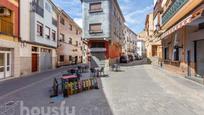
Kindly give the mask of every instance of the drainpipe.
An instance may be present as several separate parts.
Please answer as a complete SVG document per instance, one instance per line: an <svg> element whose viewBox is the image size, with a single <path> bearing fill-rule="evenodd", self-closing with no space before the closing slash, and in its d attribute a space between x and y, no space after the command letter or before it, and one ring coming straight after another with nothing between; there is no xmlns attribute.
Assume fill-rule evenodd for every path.
<svg viewBox="0 0 204 115"><path fill-rule="evenodd" d="M20 24L20 18L21 20L20 16L21 12L20 14L20 0L18 2L18 41L21 41L21 37L20 30L21 29L20 26L21 22Z"/></svg>
<svg viewBox="0 0 204 115"><path fill-rule="evenodd" d="M60 23L60 17L62 13L62 11L61 9L57 20L58 25L57 23L57 46L56 50L57 58L57 68L59 64L58 63L58 58L57 49L59 45L59 40L60 34L59 30L61 29L59 29L60 25L59 27Z"/></svg>

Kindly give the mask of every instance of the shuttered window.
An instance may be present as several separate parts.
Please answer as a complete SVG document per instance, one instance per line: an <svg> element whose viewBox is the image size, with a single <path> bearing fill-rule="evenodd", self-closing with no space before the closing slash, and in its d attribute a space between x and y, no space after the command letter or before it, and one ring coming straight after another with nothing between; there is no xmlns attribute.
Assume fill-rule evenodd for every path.
<svg viewBox="0 0 204 115"><path fill-rule="evenodd" d="M48 39L50 39L50 28L46 26L45 31L45 37Z"/></svg>
<svg viewBox="0 0 204 115"><path fill-rule="evenodd" d="M95 33L102 32L101 25L101 23L97 23L99 24L90 24L89 27L90 33Z"/></svg>
<svg viewBox="0 0 204 115"><path fill-rule="evenodd" d="M90 3L90 12L95 12L102 11L101 2L96 2L98 3Z"/></svg>
<svg viewBox="0 0 204 115"><path fill-rule="evenodd" d="M37 22L37 35L39 36L43 36L43 24L42 24L39 22Z"/></svg>

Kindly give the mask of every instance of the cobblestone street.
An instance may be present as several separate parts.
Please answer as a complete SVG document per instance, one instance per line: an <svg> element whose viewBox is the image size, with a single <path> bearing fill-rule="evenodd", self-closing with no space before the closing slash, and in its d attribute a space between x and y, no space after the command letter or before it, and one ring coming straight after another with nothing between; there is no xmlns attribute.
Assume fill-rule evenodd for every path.
<svg viewBox="0 0 204 115"><path fill-rule="evenodd" d="M17 89L8 92L0 97L1 108L0 109L2 111L2 106L8 102L11 101L17 102L15 106L15 115L20 115L20 105L19 101L23 102L24 106L31 108L32 107L42 107L55 106L59 107L62 101L65 100L67 107L74 107L76 115L137 115L172 115L176 114L181 115L204 115L204 87L194 82L170 73L164 71L157 67L149 65L139 65L137 66L125 66L121 67L122 71L118 72L111 72L108 77L102 77L100 81L101 86L99 90L92 90L88 91L68 97L68 98L56 101L50 100L48 90L52 83L52 79L51 78L59 76L61 72L54 72L56 73L48 76L52 76L51 77L41 76L45 78L26 85ZM5 84L3 81L0 85L1 89ZM9 111L5 115L11 115L11 110ZM4 115L3 112L0 115Z"/></svg>

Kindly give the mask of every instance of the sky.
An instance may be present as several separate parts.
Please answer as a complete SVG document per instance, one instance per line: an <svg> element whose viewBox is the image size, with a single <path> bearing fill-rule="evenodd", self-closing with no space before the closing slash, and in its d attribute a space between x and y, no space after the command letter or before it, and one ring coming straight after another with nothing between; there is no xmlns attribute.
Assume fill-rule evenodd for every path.
<svg viewBox="0 0 204 115"><path fill-rule="evenodd" d="M118 0L119 4L124 16L126 21L125 24L131 29L135 32L138 33L142 31L143 31L145 22L146 16L148 13L152 12L153 6L153 0ZM81 3L80 0L53 0L56 5L68 13L74 20L78 25L82 27L82 16L81 11L82 11L81 7Z"/></svg>

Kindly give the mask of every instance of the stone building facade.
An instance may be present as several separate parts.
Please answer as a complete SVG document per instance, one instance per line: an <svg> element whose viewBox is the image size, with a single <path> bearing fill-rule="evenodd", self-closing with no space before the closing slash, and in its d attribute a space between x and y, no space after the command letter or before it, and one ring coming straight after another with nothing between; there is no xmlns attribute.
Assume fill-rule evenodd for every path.
<svg viewBox="0 0 204 115"><path fill-rule="evenodd" d="M82 34L82 30L74 21L67 13L62 10L60 13L58 23L59 28L58 39L57 58L58 66L73 64L75 64L82 63L83 61L82 53L83 47Z"/></svg>
<svg viewBox="0 0 204 115"><path fill-rule="evenodd" d="M129 56L127 55L131 56L131 57L136 55L137 51L137 34L130 29L129 27L125 26L124 29L123 34L124 32L125 39L123 43L122 52L123 55L126 55Z"/></svg>

